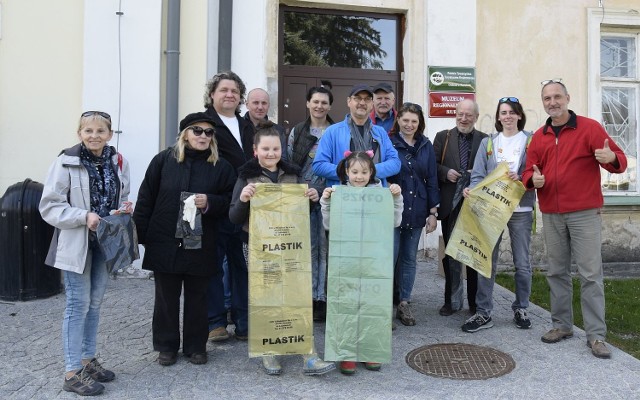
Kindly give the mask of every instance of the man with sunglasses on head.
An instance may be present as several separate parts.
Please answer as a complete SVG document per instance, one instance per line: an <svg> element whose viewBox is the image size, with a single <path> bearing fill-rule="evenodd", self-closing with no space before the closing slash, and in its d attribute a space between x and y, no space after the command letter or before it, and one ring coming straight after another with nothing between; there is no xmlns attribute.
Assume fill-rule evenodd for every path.
<svg viewBox="0 0 640 400"><path fill-rule="evenodd" d="M253 158L253 140L255 132L252 124L240 116L240 106L245 99L246 86L239 76L231 71L219 72L207 82L204 98L205 112L214 122L215 136L220 156L231 164L237 173L239 167ZM218 279L222 280L222 267L225 256L229 267L231 290L231 318L235 325L235 335L237 340L248 340L248 272L243 250L243 242L247 240L247 236L240 225L232 224L227 217L219 222L218 258L216 267L221 273L213 276L212 281ZM224 341L230 337L226 328L227 316L223 292L214 289L216 282L212 282L208 295L209 341Z"/></svg>
<svg viewBox="0 0 640 400"><path fill-rule="evenodd" d="M382 81L373 87L373 109L370 114L370 118L375 125L383 127L388 134L392 129L398 113L394 107L395 103L395 95L392 86Z"/></svg>
<svg viewBox="0 0 640 400"><path fill-rule="evenodd" d="M603 204L600 167L611 173L621 173L626 170L627 160L624 153L610 137L600 123L592 119L577 115L567 108L571 97L561 79L542 80L541 99L545 110L549 117L544 125L536 131L528 148L526 168L521 179L528 189L536 189L543 222L543 229L548 261L547 279L550 289L552 328L540 338L545 343L555 343L573 336L573 325L571 261L573 256L581 281L581 304L587 343L593 355L599 358L611 358L611 353L604 341L606 336L605 305L601 248L601 219L600 210Z"/></svg>
<svg viewBox="0 0 640 400"><path fill-rule="evenodd" d="M468 181L481 141L488 135L475 129L474 126L479 116L479 107L474 100L466 99L456 104L456 127L451 129L438 132L434 140L434 147L436 159L440 192L440 203L437 216L441 221L444 244L447 245L461 207L462 198L454 208L453 203L459 179L465 176ZM445 278L444 304L439 310L439 314L443 316L449 316L463 308L464 289L462 271L462 264L446 254L442 261ZM476 304L477 272L467 266L467 297L471 315L476 314ZM463 187L469 186L467 182Z"/></svg>

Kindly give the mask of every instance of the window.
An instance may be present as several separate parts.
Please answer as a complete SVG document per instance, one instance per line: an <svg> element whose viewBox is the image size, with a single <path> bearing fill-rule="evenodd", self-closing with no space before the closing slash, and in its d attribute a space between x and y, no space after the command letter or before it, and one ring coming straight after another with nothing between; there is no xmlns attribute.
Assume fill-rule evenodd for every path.
<svg viewBox="0 0 640 400"><path fill-rule="evenodd" d="M283 60L285 65L300 65L324 67L337 67L384 70L397 70L397 57L396 53L397 43L397 20L355 15L340 15L325 13L312 13L292 11L284 11L284 55Z"/></svg>
<svg viewBox="0 0 640 400"><path fill-rule="evenodd" d="M628 161L627 170L621 174L612 174L601 168L603 194L605 195L605 204L638 204L640 200L640 187L637 176L638 169L640 111L640 64L638 58L640 51L640 15L636 10L616 9L588 8L588 61L589 116L600 121L610 136L624 151Z"/></svg>
<svg viewBox="0 0 640 400"><path fill-rule="evenodd" d="M617 32L602 32L600 43L600 67L602 124L615 142L621 147L628 159L628 168L626 172L621 174L611 174L603 170L602 179L603 189L609 194L616 192L623 192L638 193L637 174L638 138L638 102L640 87L640 77L638 73L638 33Z"/></svg>

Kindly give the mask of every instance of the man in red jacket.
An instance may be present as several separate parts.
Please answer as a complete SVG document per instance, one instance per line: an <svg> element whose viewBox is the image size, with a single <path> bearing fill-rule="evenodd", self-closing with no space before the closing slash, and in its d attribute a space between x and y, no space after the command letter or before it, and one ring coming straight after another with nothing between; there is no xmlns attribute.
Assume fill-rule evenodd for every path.
<svg viewBox="0 0 640 400"><path fill-rule="evenodd" d="M547 280L550 288L553 329L543 335L541 340L546 343L554 343L573 336L571 261L573 255L581 280L581 302L587 342L594 356L601 358L610 358L611 354L604 341L606 336L605 307L601 250L601 221L600 210L603 204L600 167L612 173L623 173L627 165L626 156L597 121L577 115L568 108L570 97L564 84L559 79L542 81L542 100L544 108L549 116L545 125L536 131L528 149L526 167L522 180L528 189L536 189L542 214L544 235L547 250L548 264Z"/></svg>

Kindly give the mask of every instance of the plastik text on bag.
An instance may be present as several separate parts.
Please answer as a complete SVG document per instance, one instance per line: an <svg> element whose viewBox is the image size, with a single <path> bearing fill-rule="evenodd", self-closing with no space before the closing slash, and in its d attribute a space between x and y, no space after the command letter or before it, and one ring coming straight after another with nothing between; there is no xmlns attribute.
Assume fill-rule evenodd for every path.
<svg viewBox="0 0 640 400"><path fill-rule="evenodd" d="M283 344L292 343L304 342L304 335L293 335L291 336L287 336L272 338L263 338L262 340L262 344L265 345Z"/></svg>

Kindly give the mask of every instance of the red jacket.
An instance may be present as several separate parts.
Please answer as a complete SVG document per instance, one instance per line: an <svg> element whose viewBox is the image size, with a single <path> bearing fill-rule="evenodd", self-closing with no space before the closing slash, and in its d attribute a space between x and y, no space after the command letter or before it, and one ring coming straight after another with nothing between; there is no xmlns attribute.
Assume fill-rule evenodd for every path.
<svg viewBox="0 0 640 400"><path fill-rule="evenodd" d="M536 165L545 178L544 186L537 190L540 209L543 213L564 213L603 207L600 166L612 173L623 173L627 166L627 160L623 152L615 143L597 121L577 115L569 110L571 117L556 138L549 118L544 126L536 131L527 151L526 168L521 179L528 189L534 189L532 179L533 171L531 166ZM595 150L603 148L605 139L609 139L609 147L616 155L618 163L600 164L595 159Z"/></svg>

